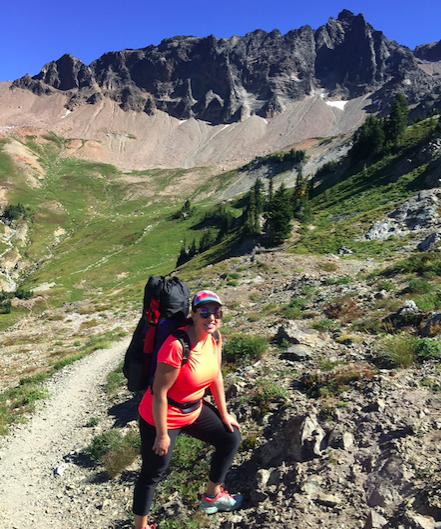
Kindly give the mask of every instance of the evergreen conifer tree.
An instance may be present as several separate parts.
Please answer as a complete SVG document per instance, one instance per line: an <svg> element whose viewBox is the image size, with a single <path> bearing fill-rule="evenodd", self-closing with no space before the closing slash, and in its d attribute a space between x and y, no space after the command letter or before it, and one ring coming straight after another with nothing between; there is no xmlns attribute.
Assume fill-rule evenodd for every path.
<svg viewBox="0 0 441 529"><path fill-rule="evenodd" d="M268 204L270 204L272 200L274 192L273 191L273 178L274 177L270 176L268 190Z"/></svg>
<svg viewBox="0 0 441 529"><path fill-rule="evenodd" d="M195 238L194 237L191 245L189 248L188 252L189 260L197 254L197 247Z"/></svg>
<svg viewBox="0 0 441 529"><path fill-rule="evenodd" d="M264 185L263 181L259 178L257 178L254 185L254 191L256 210L256 215L258 216L262 214L264 209L264 204L265 200L263 195Z"/></svg>
<svg viewBox="0 0 441 529"><path fill-rule="evenodd" d="M228 211L224 205L220 207L219 215L220 219L219 224L219 231L216 238L216 242L220 242L225 236L229 232L231 223L233 218L233 216L230 211Z"/></svg>
<svg viewBox="0 0 441 529"><path fill-rule="evenodd" d="M274 194L272 200L270 201L268 215L268 230L275 244L279 244L290 236L292 228L292 210L290 200L290 196L284 184L282 183L278 190Z"/></svg>
<svg viewBox="0 0 441 529"><path fill-rule="evenodd" d="M207 229L204 233L199 243L199 253L201 253L209 249L214 245L215 241L216 238L212 229Z"/></svg>
<svg viewBox="0 0 441 529"><path fill-rule="evenodd" d="M406 99L402 94L398 93L395 97L393 104L392 104L390 113L385 123L386 139L389 145L395 146L400 144L405 134L407 126L407 118L409 111Z"/></svg>
<svg viewBox="0 0 441 529"><path fill-rule="evenodd" d="M186 246L186 242L184 238L184 241L181 247L179 255L176 264L176 266L180 266L189 260L188 250Z"/></svg>
<svg viewBox="0 0 441 529"><path fill-rule="evenodd" d="M350 153L352 158L356 160L366 158L373 154L379 154L383 151L385 144L385 133L384 129L385 127L383 119L377 119L374 115L369 115L358 131L355 141Z"/></svg>
<svg viewBox="0 0 441 529"><path fill-rule="evenodd" d="M247 228L249 233L257 234L259 232L258 219L256 204L256 200L255 189L251 188L249 195L249 199L247 219Z"/></svg>
<svg viewBox="0 0 441 529"><path fill-rule="evenodd" d="M300 168L297 178L296 183L291 197L291 201L293 217L298 219L302 222L310 222L313 216L309 198L308 180L304 177L302 169Z"/></svg>
<svg viewBox="0 0 441 529"><path fill-rule="evenodd" d="M297 175L296 182L291 197L291 204L293 212L297 210L302 200L302 198L305 194L307 189L307 182L303 174L302 168L300 168Z"/></svg>

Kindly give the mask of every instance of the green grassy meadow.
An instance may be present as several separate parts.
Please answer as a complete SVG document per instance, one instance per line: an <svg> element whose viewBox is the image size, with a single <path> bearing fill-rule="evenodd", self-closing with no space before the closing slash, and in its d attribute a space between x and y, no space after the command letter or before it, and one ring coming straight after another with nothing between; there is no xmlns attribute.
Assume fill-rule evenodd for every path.
<svg viewBox="0 0 441 529"><path fill-rule="evenodd" d="M128 175L136 177L132 180L110 165L63 157L65 140L50 133L38 142L35 137L17 138L35 157L47 173L35 177L36 184L30 185L28 176L21 171L4 152L0 151L0 185L6 186L9 204L24 204L28 212L25 221L29 230L25 248L21 248L21 258L30 263L39 263L37 269L22 281L23 288L31 290L45 283L56 284L48 291L55 305L87 298L117 288L122 292L129 291L131 286L144 284L149 275L166 274L173 271L183 240L199 239L203 230L193 230L193 226L199 223L205 211L215 201L207 200L199 202L190 219L185 220L173 217L187 199L174 190L177 182L188 173L185 169L135 171ZM216 185L196 176L205 174L205 169L191 170L200 186L195 185L191 194L194 197ZM0 250L9 248L6 244L2 244Z"/></svg>
<svg viewBox="0 0 441 529"><path fill-rule="evenodd" d="M48 132L42 139L31 136L15 138L43 169L45 174L38 174L31 164L27 175L0 147L0 184L5 188L9 204L24 204L27 213L24 219L28 230L25 245L17 246L21 259L29 265L39 263L34 272L23 276L21 287L31 290L45 283L55 284L48 292L54 305L88 298L118 289L122 296L143 285L150 275L166 274L175 269L177 257L184 242L198 241L209 224L203 222L205 213L216 208L216 193L234 183L237 171L229 171L210 178L208 168L178 169L156 169L123 173L111 165L66 157L69 140ZM314 191L311 203L314 216L311 225L298 228L300 237L290 248L291 252L316 254L335 253L343 244L361 257L393 257L406 243L406 239L391 239L386 242L358 240L377 219L423 188L427 167L423 164L391 183L390 176L397 164L410 157L433 135L435 122L429 119L409 127L402 147L367 166L363 164L352 165L334 186L322 185ZM189 272L218 261L228 254L231 246L239 242L238 233L233 232L228 238L183 266ZM175 215L187 199L192 201L192 215L185 219ZM194 178L195 185L186 187L189 195L183 196L179 183L186 177ZM241 203L232 201L227 205L235 218L242 213ZM7 250L8 244L0 242L0 251ZM1 148L8 140L0 141Z"/></svg>

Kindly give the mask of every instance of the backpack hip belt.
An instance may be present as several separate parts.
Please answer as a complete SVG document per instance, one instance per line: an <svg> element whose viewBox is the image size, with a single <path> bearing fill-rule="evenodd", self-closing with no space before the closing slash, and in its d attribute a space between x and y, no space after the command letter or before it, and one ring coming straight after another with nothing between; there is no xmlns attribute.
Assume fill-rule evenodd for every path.
<svg viewBox="0 0 441 529"><path fill-rule="evenodd" d="M202 398L197 400L191 401L189 401L181 403L172 399L169 397L167 397L168 403L169 404L180 409L184 414L189 413L196 410L200 405L203 399Z"/></svg>

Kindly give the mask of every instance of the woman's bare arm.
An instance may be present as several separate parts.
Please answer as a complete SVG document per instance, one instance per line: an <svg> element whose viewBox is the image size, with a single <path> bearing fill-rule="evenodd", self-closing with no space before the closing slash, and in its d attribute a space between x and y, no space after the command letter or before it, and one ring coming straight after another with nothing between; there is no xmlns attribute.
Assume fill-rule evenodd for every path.
<svg viewBox="0 0 441 529"><path fill-rule="evenodd" d="M167 411L168 407L167 396L169 390L176 380L179 374L179 369L166 363L158 362L153 387L153 394L152 411L155 422L156 430L156 437L153 449L157 455L162 455L166 454L170 445L170 439L168 435L167 422Z"/></svg>

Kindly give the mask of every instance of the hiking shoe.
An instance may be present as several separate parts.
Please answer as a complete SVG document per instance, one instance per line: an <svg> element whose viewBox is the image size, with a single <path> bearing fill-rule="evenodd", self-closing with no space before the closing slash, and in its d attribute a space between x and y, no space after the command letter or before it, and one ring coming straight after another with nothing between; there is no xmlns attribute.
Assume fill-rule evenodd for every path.
<svg viewBox="0 0 441 529"><path fill-rule="evenodd" d="M213 498L208 497L205 493L202 496L201 504L199 509L208 514L212 514L218 511L232 511L240 507L243 499L242 495L238 494L232 496L226 491L221 488L220 492Z"/></svg>

